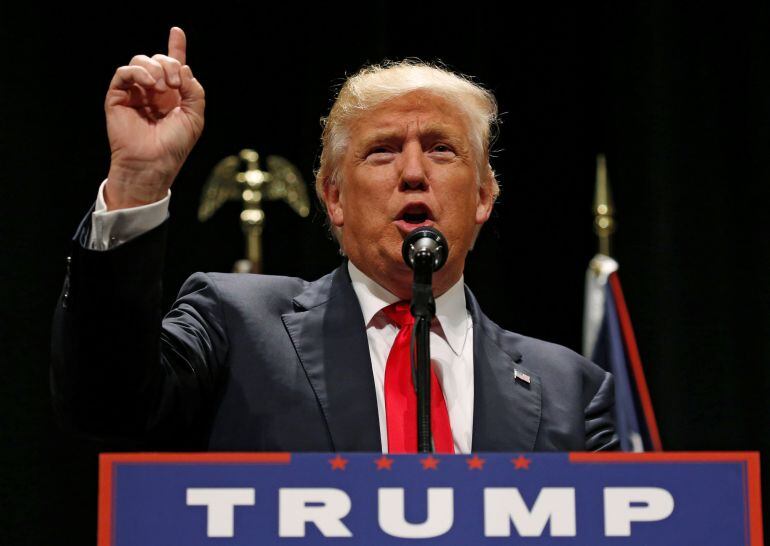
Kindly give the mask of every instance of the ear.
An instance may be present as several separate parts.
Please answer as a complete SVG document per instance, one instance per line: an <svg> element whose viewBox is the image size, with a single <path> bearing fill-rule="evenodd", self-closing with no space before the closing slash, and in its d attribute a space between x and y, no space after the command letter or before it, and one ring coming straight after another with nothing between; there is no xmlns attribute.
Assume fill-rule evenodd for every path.
<svg viewBox="0 0 770 546"><path fill-rule="evenodd" d="M339 184L331 182L330 178L328 177L323 180L323 189L324 201L331 224L339 229L344 225L343 202Z"/></svg>
<svg viewBox="0 0 770 546"><path fill-rule="evenodd" d="M478 200L476 214L476 223L480 225L484 224L490 217L493 207L499 193L499 187L493 171L490 165L487 165L485 174L478 189Z"/></svg>

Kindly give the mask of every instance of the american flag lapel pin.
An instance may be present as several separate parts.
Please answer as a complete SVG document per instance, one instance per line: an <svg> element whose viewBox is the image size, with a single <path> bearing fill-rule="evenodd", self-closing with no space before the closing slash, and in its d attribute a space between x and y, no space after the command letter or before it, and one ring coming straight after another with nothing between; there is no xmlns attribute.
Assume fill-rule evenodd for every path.
<svg viewBox="0 0 770 546"><path fill-rule="evenodd" d="M514 369L514 378L515 380L519 380L527 384L531 384L531 379L529 375L520 371L516 369Z"/></svg>

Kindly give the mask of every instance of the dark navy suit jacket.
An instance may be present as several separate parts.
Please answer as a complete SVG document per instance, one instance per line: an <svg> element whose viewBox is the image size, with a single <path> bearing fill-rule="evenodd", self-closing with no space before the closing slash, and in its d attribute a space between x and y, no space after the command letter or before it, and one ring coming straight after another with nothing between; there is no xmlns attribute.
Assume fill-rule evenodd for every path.
<svg viewBox="0 0 770 546"><path fill-rule="evenodd" d="M161 277L165 247L165 224L110 251L86 250L88 220L76 234L64 289L54 317L51 381L55 409L63 422L80 432L122 447L130 442L140 448L269 451L381 451L377 404L364 320L345 265L316 281L263 275L195 274L187 280L169 314L161 318ZM472 449L478 451L596 450L617 448L612 418L613 382L610 374L568 349L503 330L484 315L467 287L466 300L474 325L474 401ZM514 369L530 376L529 384L514 377Z"/></svg>

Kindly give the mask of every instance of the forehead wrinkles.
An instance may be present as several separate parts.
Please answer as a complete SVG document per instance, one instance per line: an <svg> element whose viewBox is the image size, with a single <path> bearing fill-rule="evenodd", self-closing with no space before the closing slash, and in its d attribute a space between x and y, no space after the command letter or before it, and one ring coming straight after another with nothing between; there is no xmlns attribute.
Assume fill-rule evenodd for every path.
<svg viewBox="0 0 770 546"><path fill-rule="evenodd" d="M456 141L468 142L470 138L470 130L466 113L440 99L411 101L406 104L399 104L397 99L387 104L381 105L369 112L363 113L349 125L349 136L356 138L360 142L368 142L372 140L393 138L416 134L420 137L428 136L449 137Z"/></svg>

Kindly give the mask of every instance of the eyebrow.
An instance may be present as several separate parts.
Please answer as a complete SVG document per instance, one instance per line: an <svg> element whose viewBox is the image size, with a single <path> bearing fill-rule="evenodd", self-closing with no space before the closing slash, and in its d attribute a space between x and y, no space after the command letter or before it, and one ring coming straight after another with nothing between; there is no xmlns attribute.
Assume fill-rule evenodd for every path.
<svg viewBox="0 0 770 546"><path fill-rule="evenodd" d="M385 129L381 130L375 130L365 135L361 142L361 147L366 148L377 143L384 142L392 142L403 138L403 131L398 129Z"/></svg>
<svg viewBox="0 0 770 546"><path fill-rule="evenodd" d="M459 139L457 135L453 135L449 125L435 122L426 124L420 128L420 139L440 138L445 139L455 144L459 144ZM364 137L361 145L365 148L379 142L391 142L403 138L404 130L400 128L395 129L387 128L375 129Z"/></svg>

